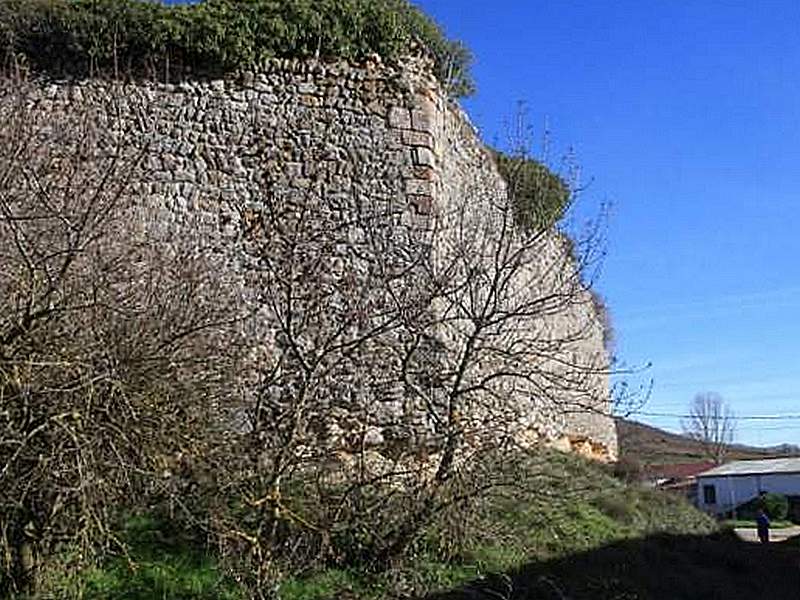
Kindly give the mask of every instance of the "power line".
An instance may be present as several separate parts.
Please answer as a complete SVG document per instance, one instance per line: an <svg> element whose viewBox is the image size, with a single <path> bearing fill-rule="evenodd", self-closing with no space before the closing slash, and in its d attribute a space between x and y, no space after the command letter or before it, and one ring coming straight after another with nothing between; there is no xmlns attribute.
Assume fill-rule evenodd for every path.
<svg viewBox="0 0 800 600"><path fill-rule="evenodd" d="M751 420L755 421L764 420L770 421L775 420L800 420L800 414L787 414L784 415L703 415L703 418L715 420ZM660 412L650 412L638 411L632 414L637 415L653 417L667 417L691 419L698 415Z"/></svg>

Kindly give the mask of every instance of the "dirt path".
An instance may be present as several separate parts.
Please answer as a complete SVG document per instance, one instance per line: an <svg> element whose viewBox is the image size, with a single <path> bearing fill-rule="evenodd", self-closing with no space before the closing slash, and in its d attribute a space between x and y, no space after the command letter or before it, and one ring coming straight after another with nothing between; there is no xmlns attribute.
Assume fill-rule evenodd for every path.
<svg viewBox="0 0 800 600"><path fill-rule="evenodd" d="M770 530L770 542L780 542L792 537L800 536L800 526L799 526ZM737 536L744 541L749 542L758 542L757 530L754 526L753 528L735 528L734 530Z"/></svg>

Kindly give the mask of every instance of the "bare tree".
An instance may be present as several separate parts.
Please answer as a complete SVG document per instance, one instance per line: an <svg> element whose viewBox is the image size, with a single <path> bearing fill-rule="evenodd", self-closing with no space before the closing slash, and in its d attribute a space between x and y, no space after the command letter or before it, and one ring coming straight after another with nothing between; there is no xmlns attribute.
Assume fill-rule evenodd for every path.
<svg viewBox="0 0 800 600"><path fill-rule="evenodd" d="M206 257L180 245L153 242L136 214L131 182L138 175L145 148L118 118L115 94L94 104L64 107L60 119L36 104L44 99L24 81L4 79L0 91L0 595L34 590L48 556L67 549L88 560L94 550L115 544L112 525L120 510L158 490L168 489L164 475L176 458L198 456L214 430L215 400L221 393L228 352L223 346L225 325L231 318L223 298L211 292L214 278Z"/></svg>
<svg viewBox="0 0 800 600"><path fill-rule="evenodd" d="M596 256L598 238L579 241L586 251L579 256L573 252L572 242L554 229L552 220L539 215L526 221L520 220L515 171L508 174L508 192L492 195L484 191L456 196L433 217L435 249L431 260L425 264L425 276L434 292L431 302L431 318L424 327L413 330L413 342L407 346L401 375L411 395L425 407L433 427L435 453L433 474L420 490L410 515L396 524L381 552L386 562L397 556L437 513L487 492L520 482L514 469L484 470L480 465L496 463L498 453L508 454L519 448L520 434L543 428L545 422L564 424L565 415L579 413L605 414L610 409L604 379L609 371L608 356L601 350L592 356L576 349L596 331L591 316L591 296L581 273ZM438 340L435 362L425 357L425 339ZM429 371L420 373L412 365L426 365ZM434 385L420 385L420 375L424 381L433 381Z"/></svg>
<svg viewBox="0 0 800 600"><path fill-rule="evenodd" d="M706 456L718 464L722 463L734 438L735 432L735 414L722 396L714 392L704 392L696 395L691 403L688 416L682 423L683 430L687 436L701 443Z"/></svg>
<svg viewBox="0 0 800 600"><path fill-rule="evenodd" d="M504 193L468 188L428 215L416 215L389 199L324 195L324 190L284 188L275 166L251 189L255 207L242 208L241 253L254 315L240 322L237 304L221 289L211 255L191 245L153 243L136 213L131 181L141 175L146 136L129 136L112 99L72 110L64 121L37 110L22 81L3 87L0 109L0 537L3 593L32 587L47 555L68 544L85 552L113 542L113 517L139 497L168 497L214 534L224 555L256 595L293 559L386 567L403 555L435 520L465 512L480 495L528 485L535 494L542 481L528 470L521 435L539 429L563 430L566 414L608 415L608 356L578 350L599 331L591 319L592 300L585 274L597 256L599 242L593 231L574 242L554 229L549 213L521 221L515 170ZM234 325L248 327L249 356L239 365ZM192 490L174 475L176 468L206 472L204 481L191 472ZM234 398L229 389L242 384L250 390Z"/></svg>
<svg viewBox="0 0 800 600"><path fill-rule="evenodd" d="M270 173L279 181L265 181L255 190L261 210L244 209L242 244L255 311L250 338L259 341L252 350L248 393L240 410L241 428L224 457L220 493L243 498L247 510L230 511L224 501L212 516L215 532L256 595L288 559L354 562L364 548L356 539L374 524L376 503L403 496L397 483L411 479L419 468L403 460L419 449L404 399L401 358L393 349L404 340L409 323L417 322L429 309L430 293L415 275L430 250L410 227L398 227L403 208L389 201L348 197L333 200L314 190L299 192L281 188L281 172ZM385 451L391 446L392 460L374 451L378 445ZM241 556L251 557L243 566Z"/></svg>
<svg viewBox="0 0 800 600"><path fill-rule="evenodd" d="M251 556L252 562L243 574L257 591L296 554L308 559L386 567L402 556L432 522L456 509L463 510L480 495L523 484L514 452L522 452L521 432L563 428L565 415L591 413L608 418L608 357L602 348L602 331L592 319L593 302L582 274L598 256L597 231L574 243L553 229L553 220L533 218L521 226L512 173L507 193L466 190L427 216L409 216L406 207L376 199L326 196L322 190L292 190L277 167L250 194L258 201L242 212L242 250L247 257L251 289L258 290L253 338L262 340L253 394L244 400L242 433L231 448L222 490L245 500L234 512L222 501L211 521L231 556ZM597 354L587 355L577 349L594 335L600 336Z"/></svg>

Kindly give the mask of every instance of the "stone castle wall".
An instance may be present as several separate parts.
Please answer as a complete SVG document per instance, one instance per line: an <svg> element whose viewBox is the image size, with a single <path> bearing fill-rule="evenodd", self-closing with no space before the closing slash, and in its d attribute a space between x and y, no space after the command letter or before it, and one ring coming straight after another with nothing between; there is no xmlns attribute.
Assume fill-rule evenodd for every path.
<svg viewBox="0 0 800 600"><path fill-rule="evenodd" d="M151 236L185 236L226 256L231 271L241 271L241 258L230 248L242 246L242 237L255 228L265 209L265 190L324 199L324 210L333 220L361 214L367 205L385 207L386 218L392 223L393 239L428 236L436 255L437 236L431 234L430 222L464 196L487 202L504 197L504 183L485 148L459 108L450 103L421 60L397 68L375 59L363 65L275 60L258 73L223 81L196 81L174 85L143 83L121 85L99 82L40 82L30 101L36 110L48 111L57 127L60 112L91 103L117 112L125 136L137 135L145 153L141 175L134 183ZM515 390L514 409L508 413L522 440L541 441L612 459L616 457L616 438L609 410L607 364L601 327L587 292L581 290L568 305L530 324L532 337L569 340L549 369L573 360L591 368L590 384L560 391L541 387ZM525 284L540 286L539 293L566 288L575 269L562 240L555 234L543 241L528 270ZM378 412L366 407L378 441L384 438L381 428L414 409L396 383L372 391L369 398L382 404ZM360 264L351 253L361 242L352 228L329 242L334 258L347 267ZM348 428L347 401L328 409L340 419L336 431ZM244 271L240 278L246 295L252 295ZM266 333L266 347L274 343L274 332ZM381 361L390 361L390 352L381 355Z"/></svg>
<svg viewBox="0 0 800 600"><path fill-rule="evenodd" d="M556 381L557 390L535 384L532 389L514 391L515 410L506 409L509 416L515 419L524 439L548 443L563 449L602 459L615 459L617 454L616 430L609 416L610 408L608 366L609 357L604 345L603 330L589 291L583 288L567 243L559 234L552 234L536 244L534 257L520 275L518 286L533 288L525 291L538 299L559 291L568 299L555 302L544 318L525 320L521 326L532 328L530 337L513 334L514 341L540 338L559 341L558 346L550 345L543 352L551 352L557 359L542 369L552 372L564 371L566 365L573 365L580 374L575 381L569 376ZM506 199L506 185L490 153L460 107L449 101L434 78L419 78L409 107L395 107L392 111L394 125L405 127L407 138L427 142L416 151L431 168L425 175L430 181L423 190L433 198L433 205L441 214L467 197L481 219L492 212L490 205Z"/></svg>

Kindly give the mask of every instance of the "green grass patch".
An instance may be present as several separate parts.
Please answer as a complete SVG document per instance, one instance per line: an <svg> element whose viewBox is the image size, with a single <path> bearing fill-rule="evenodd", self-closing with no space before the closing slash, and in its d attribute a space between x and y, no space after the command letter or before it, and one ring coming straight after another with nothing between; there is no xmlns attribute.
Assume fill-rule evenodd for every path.
<svg viewBox="0 0 800 600"><path fill-rule="evenodd" d="M110 557L100 565L84 569L71 577L52 578L48 587L56 598L81 598L85 600L243 600L244 596L233 582L222 573L212 555L199 541L166 520L149 515L137 515L126 520L119 538L128 546L128 553Z"/></svg>
<svg viewBox="0 0 800 600"><path fill-rule="evenodd" d="M363 599L380 598L384 594L381 586L377 583L352 571L336 569L327 569L302 578L290 578L279 585L279 599L284 600L325 600L346 595Z"/></svg>

